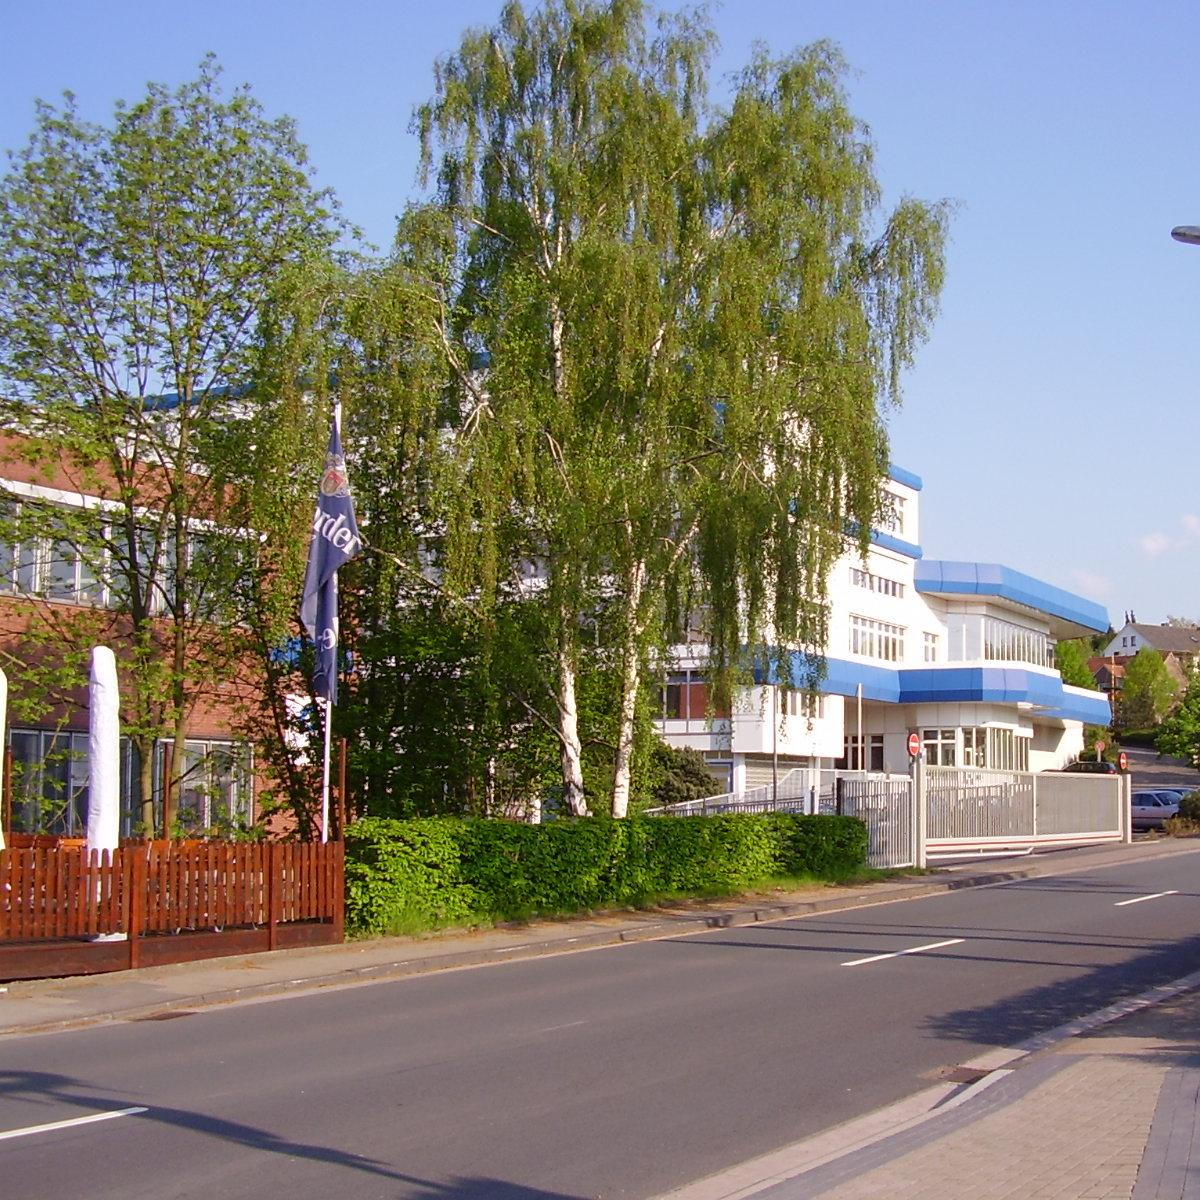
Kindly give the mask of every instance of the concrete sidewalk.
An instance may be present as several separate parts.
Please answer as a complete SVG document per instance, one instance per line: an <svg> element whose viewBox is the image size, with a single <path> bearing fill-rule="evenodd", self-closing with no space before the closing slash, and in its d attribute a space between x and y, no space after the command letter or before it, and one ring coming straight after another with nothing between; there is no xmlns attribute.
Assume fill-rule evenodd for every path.
<svg viewBox="0 0 1200 1200"><path fill-rule="evenodd" d="M880 904L953 890L1174 854L1200 852L1200 841L1163 839L1120 845L1073 849L1002 861L975 862L930 874L854 887L818 887L799 892L686 903L643 911L623 911L556 921L538 921L483 931L454 931L422 938L380 938L330 946L275 951L88 976L0 984L0 1037L68 1029L109 1021L151 1017L163 1012L284 995L303 990L360 984L430 972L671 937L815 913Z"/></svg>
<svg viewBox="0 0 1200 1200"><path fill-rule="evenodd" d="M964 1066L957 1076L887 1109L670 1193L673 1200L811 1200L816 1197L856 1200L886 1196L891 1200L1064 1200L1109 1197L1158 1200L1200 1196L1200 1150L1196 1097L1200 1089L1200 976L1190 978L1016 1047L995 1050ZM281 951L73 979L10 983L0 995L0 1037L69 1029L102 1022L150 1018L175 1011L560 953L883 903L1017 879L1074 873L1124 862L1200 852L1200 841L1157 840L1056 852L998 863L964 865L924 876L853 888L833 888L674 907L431 937L380 939L334 947Z"/></svg>

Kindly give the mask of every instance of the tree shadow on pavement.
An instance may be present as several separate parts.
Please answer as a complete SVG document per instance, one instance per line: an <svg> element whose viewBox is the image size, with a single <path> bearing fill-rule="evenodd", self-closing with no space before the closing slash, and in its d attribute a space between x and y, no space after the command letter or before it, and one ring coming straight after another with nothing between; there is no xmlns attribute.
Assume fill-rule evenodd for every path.
<svg viewBox="0 0 1200 1200"><path fill-rule="evenodd" d="M1095 966L1085 972L979 1006L952 1011L931 1017L925 1025L937 1036L996 1046L1014 1046L1046 1032L1180 978L1182 963L1200 964L1200 935L1164 943L1128 960Z"/></svg>
<svg viewBox="0 0 1200 1200"><path fill-rule="evenodd" d="M549 1192L503 1180L487 1178L461 1178L442 1182L416 1177L393 1169L390 1164L333 1147L295 1141L263 1129L193 1111L151 1104L144 1113L131 1115L130 1120L146 1121L203 1135L256 1150L358 1172L408 1185L390 1194L397 1200L580 1200L588 1198L565 1193ZM61 1074L21 1070L0 1070L0 1095L12 1099L31 1101L38 1105L72 1106L80 1108L82 1117L131 1107L130 1097L94 1094L80 1081Z"/></svg>

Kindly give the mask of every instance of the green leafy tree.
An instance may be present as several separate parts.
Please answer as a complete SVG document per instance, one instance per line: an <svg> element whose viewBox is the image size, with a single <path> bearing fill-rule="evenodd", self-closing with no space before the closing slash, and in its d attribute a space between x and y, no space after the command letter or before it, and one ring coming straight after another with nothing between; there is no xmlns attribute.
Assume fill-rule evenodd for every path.
<svg viewBox="0 0 1200 1200"><path fill-rule="evenodd" d="M1177 685L1170 675L1160 654L1144 646L1126 666L1118 710L1120 728L1127 730L1149 729L1159 725L1167 714L1177 694Z"/></svg>
<svg viewBox="0 0 1200 1200"><path fill-rule="evenodd" d="M694 749L671 747L659 741L652 753L652 768L654 776L653 799L656 805L671 805L719 794L722 788L708 768L702 754Z"/></svg>
<svg viewBox="0 0 1200 1200"><path fill-rule="evenodd" d="M1055 650L1055 662L1064 684L1095 690L1096 680L1087 664L1089 654L1088 649L1081 640L1065 640L1057 643Z"/></svg>
<svg viewBox="0 0 1200 1200"><path fill-rule="evenodd" d="M1163 719L1156 734L1155 746L1160 754L1187 759L1194 765L1200 766L1200 673L1192 672L1179 703L1171 714Z"/></svg>
<svg viewBox="0 0 1200 1200"><path fill-rule="evenodd" d="M461 475L444 531L448 581L492 604L530 562L537 564L547 624L554 718L567 808L585 811L578 685L586 632L605 607L620 682L610 801L614 816L628 810L643 675L690 607L704 610L717 688L727 692L735 669L794 645L813 649L800 682L812 685L821 674L827 576L853 526L863 547L878 512L887 445L877 405L899 396L899 374L928 330L942 278L946 209L909 200L881 219L869 140L845 107L838 53L823 43L776 62L760 54L738 79L733 106L706 125L704 77L712 36L695 13L660 18L653 38L647 31L650 10L638 0L604 4L552 2L532 13L510 2L494 30L469 33L439 68L437 95L417 113L428 166L437 170L439 204L454 232L461 273L446 289L445 343L451 359L464 360L458 346L488 351L486 379L458 372L457 452Z"/></svg>
<svg viewBox="0 0 1200 1200"><path fill-rule="evenodd" d="M314 189L291 121L269 119L245 88L225 95L211 57L194 80L173 91L154 84L137 104L119 107L107 127L83 122L69 94L61 107L39 103L34 133L0 186L0 415L8 440L6 453L49 479L58 471L81 493L103 498L104 510L25 504L9 507L6 538L33 537L81 563L72 596L82 605L70 612L32 596L26 640L40 643L40 653L9 674L27 706L54 700L42 674L74 665L77 683L83 648L100 638L114 645L122 677L122 721L138 752L144 823L152 826L151 787L155 741L170 738L174 764L183 765L185 728L198 702L244 680L248 668L239 623L257 541L239 521L246 508L238 487L281 468L264 440L248 465L245 439L256 398L244 388L253 373L261 315L284 269L328 252L337 234L326 195ZM180 785L178 767L169 783L165 829ZM106 608L92 607L103 588Z"/></svg>

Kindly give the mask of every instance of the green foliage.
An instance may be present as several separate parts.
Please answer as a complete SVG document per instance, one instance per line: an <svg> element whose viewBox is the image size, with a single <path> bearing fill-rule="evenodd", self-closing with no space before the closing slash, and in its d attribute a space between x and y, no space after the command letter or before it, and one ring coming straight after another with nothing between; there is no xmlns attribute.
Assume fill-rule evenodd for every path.
<svg viewBox="0 0 1200 1200"><path fill-rule="evenodd" d="M1194 822L1200 822L1200 791L1192 791L1180 799L1178 816Z"/></svg>
<svg viewBox="0 0 1200 1200"><path fill-rule="evenodd" d="M1177 694L1177 685L1170 675L1160 654L1144 646L1127 665L1118 708L1118 719L1120 728L1132 730L1152 728L1159 725L1167 714Z"/></svg>
<svg viewBox="0 0 1200 1200"><path fill-rule="evenodd" d="M700 799L721 793L722 788L708 768L702 753L693 749L672 747L658 740L651 753L651 769L653 773L653 801L655 805L664 806Z"/></svg>
<svg viewBox="0 0 1200 1200"><path fill-rule="evenodd" d="M781 646L824 647L827 578L852 526L864 546L878 515L887 451L880 406L899 400L898 377L929 330L942 280L947 208L911 200L882 213L867 130L848 110L840 55L824 42L771 61L763 51L734 80L734 101L722 112L708 105L705 78L713 37L700 12L658 16L637 0L608 4L551 0L532 11L507 3L495 29L470 31L439 68L436 95L417 113L426 169L437 173L438 245L451 237L463 276L438 275L446 317L439 322L457 409L442 522L445 579L484 610L507 599L530 560L544 571L545 643L537 661L547 685L536 706L561 743L564 792L573 798L584 743L609 737L576 729L575 677L583 653L580 636L602 601L611 606L611 665L618 683L611 793L614 815L626 811L641 680L690 610L707 613L710 668L719 703L751 656L779 658ZM490 355L485 382L461 369L478 347ZM811 684L823 669L814 653L796 684Z"/></svg>
<svg viewBox="0 0 1200 1200"><path fill-rule="evenodd" d="M1200 673L1192 672L1180 702L1171 714L1161 722L1154 745L1160 754L1186 759L1194 764L1200 765Z"/></svg>
<svg viewBox="0 0 1200 1200"><path fill-rule="evenodd" d="M581 911L598 907L639 903L668 893L726 893L783 876L807 875L830 880L842 878L865 866L866 827L853 818L731 814L716 817L559 820L538 826L506 821L440 818L410 821L367 818L347 830L347 928L357 934L379 934Z"/></svg>
<svg viewBox="0 0 1200 1200"><path fill-rule="evenodd" d="M32 137L0 184L0 421L7 432L32 436L9 445L40 482L104 498L106 510L28 505L5 513L4 541L25 534L80 567L81 586L71 595L34 588L24 646L8 646L15 688L57 703L65 669L97 640L113 646L121 678L122 726L139 751L141 795L149 796L154 743L166 736L182 764L184 731L196 703L237 679L243 659L247 589L269 586L270 572L255 571L255 547L238 493L259 478L291 473L254 434L253 399L244 389L254 370L260 320L285 269L328 253L337 233L326 196L309 183L305 152L290 121L269 119L245 88L223 94L219 69L209 57L195 79L172 91L153 83L137 103L119 106L107 127L83 122L69 94L60 107L39 103ZM107 608L93 607L104 584Z"/></svg>
<svg viewBox="0 0 1200 1200"><path fill-rule="evenodd" d="M1083 640L1060 640L1055 649L1055 661L1064 684L1094 690L1096 686L1096 679L1088 667L1089 648Z"/></svg>

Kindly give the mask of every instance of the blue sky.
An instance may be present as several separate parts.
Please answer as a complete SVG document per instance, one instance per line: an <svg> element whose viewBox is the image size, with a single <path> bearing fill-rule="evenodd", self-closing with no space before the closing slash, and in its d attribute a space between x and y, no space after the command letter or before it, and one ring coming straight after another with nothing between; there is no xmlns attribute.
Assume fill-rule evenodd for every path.
<svg viewBox="0 0 1200 1200"><path fill-rule="evenodd" d="M1200 619L1200 475L1194 466L1200 441L1200 249L1171 241L1171 226L1200 223L1200 70L1196 70L1195 2L1066 1L731 0L712 15L721 40L713 82L744 62L755 39L780 52L825 37L839 43L855 73L848 81L853 111L870 126L887 202L906 195L957 201L941 317L906 381L904 407L889 416L894 461L923 476L922 542L928 557L1001 562L1104 604L1116 626L1129 608L1145 623L1177 614ZM431 94L433 61L454 48L464 27L494 22L501 0L450 0L440 4L347 0L338 6L306 0L208 0L205 4L62 0L50 5L8 4L0 56L0 149L17 149L32 127L33 100L74 90L86 115L104 120L117 98L137 99L149 79L175 84L192 76L204 52L216 52L231 83L248 82L270 113L294 116L323 183L340 195L345 215L380 246L389 243L394 216L416 192L416 142L408 128L413 106Z"/></svg>

